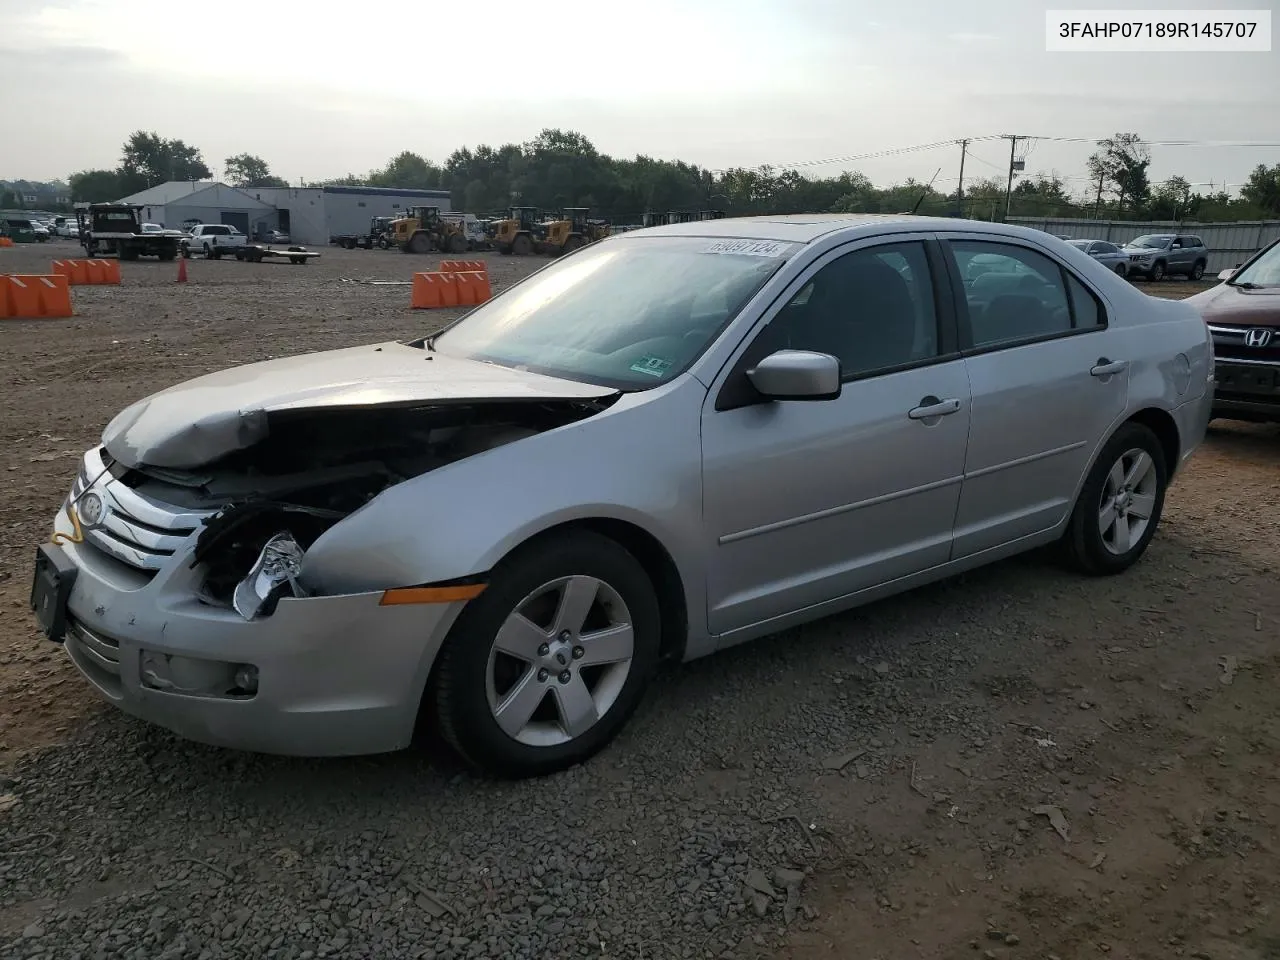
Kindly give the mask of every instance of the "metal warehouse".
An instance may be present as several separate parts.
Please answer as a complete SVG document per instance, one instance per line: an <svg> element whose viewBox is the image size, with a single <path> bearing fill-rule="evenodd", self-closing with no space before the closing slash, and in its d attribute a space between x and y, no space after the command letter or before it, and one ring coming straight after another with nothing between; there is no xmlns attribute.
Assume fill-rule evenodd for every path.
<svg viewBox="0 0 1280 960"><path fill-rule="evenodd" d="M301 188L247 188L244 192L253 199L271 205L278 213L278 229L289 234L292 241L307 244L326 244L333 236L365 234L369 232L371 218L402 216L412 205L437 206L444 211L450 211L450 191L352 186L325 186Z"/></svg>
<svg viewBox="0 0 1280 960"><path fill-rule="evenodd" d="M171 181L147 189L125 198L120 202L141 205L143 221L157 223L168 229L186 229L197 223L221 223L234 226L247 234L254 235L275 227L277 218L275 208L235 188L217 182Z"/></svg>
<svg viewBox="0 0 1280 960"><path fill-rule="evenodd" d="M289 188L237 188L216 182L170 181L124 198L121 202L141 205L144 220L173 229L185 229L196 223L220 223L232 225L253 237L275 228L289 234L293 242L315 245L327 244L333 236L368 233L372 217L395 217L416 205L437 206L444 211L451 210L449 191L351 186L332 186Z"/></svg>

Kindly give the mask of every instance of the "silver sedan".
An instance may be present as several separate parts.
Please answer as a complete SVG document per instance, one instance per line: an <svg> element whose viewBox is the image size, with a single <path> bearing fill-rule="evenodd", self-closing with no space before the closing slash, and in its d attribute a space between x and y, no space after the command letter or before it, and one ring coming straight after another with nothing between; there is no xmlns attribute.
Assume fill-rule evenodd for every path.
<svg viewBox="0 0 1280 960"><path fill-rule="evenodd" d="M1074 246L1032 229L948 219L846 215L718 220L627 232L557 260L433 336L239 366L166 389L122 411L88 453L37 560L31 600L43 627L103 696L134 715L211 744L289 754L354 754L404 748L422 719L479 768L514 777L550 772L584 760L608 743L635 709L660 660L685 661L1043 545L1056 544L1079 570L1116 575L1139 559L1155 534L1169 483L1202 439L1210 409L1213 359L1207 329L1192 306L1146 297Z"/></svg>
<svg viewBox="0 0 1280 960"><path fill-rule="evenodd" d="M1123 278L1128 273L1129 257L1119 246L1108 241L1078 239L1067 241L1073 246L1104 265Z"/></svg>

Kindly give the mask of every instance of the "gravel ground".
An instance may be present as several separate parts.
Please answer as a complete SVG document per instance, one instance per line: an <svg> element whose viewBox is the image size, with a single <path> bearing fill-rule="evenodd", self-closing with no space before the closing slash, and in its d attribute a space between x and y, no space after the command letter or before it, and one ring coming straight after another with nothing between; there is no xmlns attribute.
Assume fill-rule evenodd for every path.
<svg viewBox="0 0 1280 960"><path fill-rule="evenodd" d="M449 315L409 311L407 287L341 283L339 277L407 280L413 261L393 252L330 250L308 267L192 261L188 285L174 286L174 264L126 263L121 288L77 288L75 319L0 323L0 461L6 508L0 530L0 958L66 958L893 957L1183 957L1264 960L1280 958L1280 859L1278 571L1280 428L1221 425L1171 493L1162 530L1142 564L1122 577L1098 582L1066 574L1042 555L1022 558L667 672L617 743L582 769L516 785L478 780L427 750L359 760L301 761L237 754L186 743L99 706L58 649L41 640L25 607L31 553L70 481L76 457L120 406L158 387L233 363L419 333ZM36 272L59 247L0 250L0 270ZM491 257L497 287L531 263ZM1173 282L1150 290L1177 297L1194 288Z"/></svg>

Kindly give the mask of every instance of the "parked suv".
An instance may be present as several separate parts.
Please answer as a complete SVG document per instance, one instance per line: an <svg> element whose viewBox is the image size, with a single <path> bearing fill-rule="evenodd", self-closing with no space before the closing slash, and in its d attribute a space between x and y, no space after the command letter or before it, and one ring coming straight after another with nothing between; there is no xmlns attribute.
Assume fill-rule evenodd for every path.
<svg viewBox="0 0 1280 960"><path fill-rule="evenodd" d="M1226 282L1185 300L1200 310L1209 327L1214 343L1216 385L1212 416L1220 418L1280 423L1280 243L1278 239L1238 268L1221 272L1218 277Z"/></svg>
<svg viewBox="0 0 1280 960"><path fill-rule="evenodd" d="M1141 236L1129 242L1123 249L1128 256L1128 275L1133 276L1143 276L1157 282L1169 275L1181 274L1198 281L1203 275L1207 264L1208 251L1200 237L1192 235L1176 234L1157 234Z"/></svg>
<svg viewBox="0 0 1280 960"><path fill-rule="evenodd" d="M236 248L244 247L248 242L247 236L232 226L221 224L199 224L192 227L191 231L181 242L181 250L184 257L189 258L193 252L202 252L206 258L219 259L224 249L234 254Z"/></svg>

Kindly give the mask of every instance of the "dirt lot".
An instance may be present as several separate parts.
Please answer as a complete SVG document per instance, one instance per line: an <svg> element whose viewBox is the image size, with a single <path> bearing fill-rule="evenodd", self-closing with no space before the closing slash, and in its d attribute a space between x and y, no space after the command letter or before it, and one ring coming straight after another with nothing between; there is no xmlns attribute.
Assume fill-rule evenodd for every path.
<svg viewBox="0 0 1280 960"><path fill-rule="evenodd" d="M1280 959L1280 660L1277 656L1280 428L1220 425L1171 492L1162 529L1143 563L1121 578L1094 582L1063 573L1047 557L1026 557L733 651L664 676L621 740L585 768L534 783L492 785L417 755L311 763L232 754L185 743L100 707L58 649L39 639L26 605L31 554L70 482L77 457L119 408L150 391L225 365L420 333L449 316L409 311L407 287L342 282L340 278L405 280L418 259L384 251L330 251L310 266L191 261L189 284L174 285L175 264L125 263L121 288L77 288L75 319L0 323L0 471L5 507L0 533L0 957L539 957L1162 958ZM68 244L0 250L0 271L38 272ZM490 271L500 287L530 263L492 256ZM1171 282L1147 291L1181 297L1194 288Z"/></svg>

